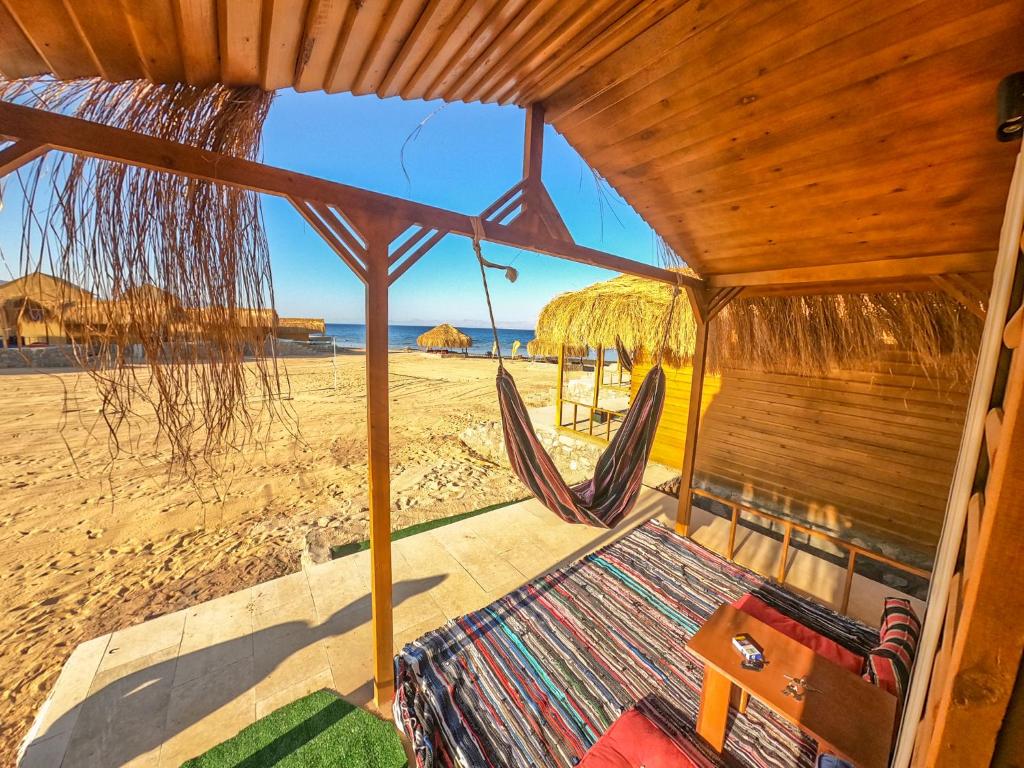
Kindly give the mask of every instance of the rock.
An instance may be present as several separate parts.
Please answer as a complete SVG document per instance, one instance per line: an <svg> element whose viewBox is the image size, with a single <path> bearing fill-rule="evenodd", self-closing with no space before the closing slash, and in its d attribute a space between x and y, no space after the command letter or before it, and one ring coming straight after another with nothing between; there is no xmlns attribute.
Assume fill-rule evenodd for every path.
<svg viewBox="0 0 1024 768"><path fill-rule="evenodd" d="M303 552L300 559L304 568L313 564L319 564L327 562L331 558L330 551L330 545L327 532L322 528L313 528L306 534Z"/></svg>
<svg viewBox="0 0 1024 768"><path fill-rule="evenodd" d="M330 518L326 517L327 516L322 516L317 519L316 523L320 528L324 528L328 526L330 522Z"/></svg>

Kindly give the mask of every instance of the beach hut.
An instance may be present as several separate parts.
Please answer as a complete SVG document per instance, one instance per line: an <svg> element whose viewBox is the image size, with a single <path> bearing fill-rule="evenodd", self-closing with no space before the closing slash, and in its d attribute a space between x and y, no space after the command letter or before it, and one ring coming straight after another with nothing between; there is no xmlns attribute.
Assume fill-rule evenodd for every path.
<svg viewBox="0 0 1024 768"><path fill-rule="evenodd" d="M184 306L233 306L269 287L269 265L254 191L286 200L365 286L367 338L367 445L374 695L382 703L394 695L388 363L389 288L448 235L536 252L682 288L694 318L689 416L683 440L677 532L687 538L705 369L720 314L738 300L799 295L807 312L827 296L942 291L985 318L913 671L899 707L847 676L845 685L866 698L777 686L731 712L731 681L714 672L713 651L729 646L727 632L698 655L689 618L659 599L660 612L612 633L593 620L584 639L553 629L551 643L499 682L515 681L494 697L479 682L497 655L473 665L458 655L447 669L466 676L450 684L403 680L399 704L420 684L438 706L413 701L420 757L460 755L468 748L503 757L539 737L538 762L572 765L633 699L614 695L638 680L673 678L684 712L672 733L694 748L692 764L778 765L775 747L801 728L825 748L873 741L872 765L906 766L1012 765L1020 753L1024 592L1020 585L1019 532L1024 523L1024 451L1021 259L1024 171L1015 157L1021 123L1022 5L873 0L847 6L800 1L783 12L764 2L524 2L491 4L434 2L263 4L257 13L243 3L131 4L6 1L0 5L0 73L35 78L21 103L0 102L0 174L69 153L78 164L66 174L42 174L34 212L67 236L58 249L71 270L85 257L97 280L122 268L138 286L159 258L162 280L186 274ZM257 163L270 90L288 88L517 105L526 109L523 175L505 193L466 214ZM543 138L550 123L695 271L692 277L576 244L542 182ZM237 384L241 361L226 355L222 377L233 385L181 398L184 377L166 379L167 402L186 403L215 430L189 429L171 405L157 419L216 445L249 397ZM607 638L614 671L586 667L597 688L551 684L565 647ZM739 573L709 556L697 565L661 569L655 589L622 604L619 613L632 619L644 601L696 583L695 574ZM502 629L417 647L467 655L516 624L502 618ZM747 302L737 305L732 329L770 330L789 332ZM521 738L503 742L495 706L523 700L515 716ZM525 658L542 633L530 624L500 658ZM736 412L728 420L759 435L781 407L753 419ZM656 563L664 531L636 550L630 563ZM602 607L584 583L574 594L585 611ZM639 650L667 632L676 633L661 654ZM38 747L62 752L69 735L62 731ZM815 725L800 719L819 703L830 713ZM800 598L765 585L761 589L791 607ZM108 719L95 743L116 744ZM798 764L809 765L817 749L805 743ZM780 667L771 665L744 681L769 679ZM744 728L788 719L785 729ZM464 738L431 750L430 738ZM557 578L549 593L567 589L572 578ZM843 328L856 316L839 313L831 319ZM231 350L238 338L225 331L219 342ZM949 410L936 408L926 420L940 422ZM837 617L818 612L820 629ZM495 607L486 625L513 605ZM139 248L114 248L127 237Z"/></svg>
<svg viewBox="0 0 1024 768"><path fill-rule="evenodd" d="M61 344L70 342L74 332L71 309L91 298L88 292L68 281L40 272L34 272L0 284L0 338L4 347L11 346Z"/></svg>
<svg viewBox="0 0 1024 768"><path fill-rule="evenodd" d="M417 337L417 345L427 349L447 352L451 349L462 349L464 353L468 355L468 349L473 343L471 337L447 323L439 325Z"/></svg>
<svg viewBox="0 0 1024 768"><path fill-rule="evenodd" d="M709 340L707 367L701 397L693 489L699 498L739 507L749 518L773 521L787 519L906 562L916 572L931 567L945 512L946 491L953 472L982 322L962 305L942 292L920 292L900 297L884 294L830 295L809 301L798 296L735 300L719 314ZM617 343L634 351L633 371L625 390L633 397L660 345L669 386L651 457L671 467L682 467L693 389L692 359L698 322L685 301L675 308L667 334L664 327L672 304L672 288L625 275L556 297L541 310L537 332L557 343L594 346L598 360ZM613 376L595 376L586 397L570 389L565 374L559 376L556 427L607 440L623 408L612 412L601 397Z"/></svg>

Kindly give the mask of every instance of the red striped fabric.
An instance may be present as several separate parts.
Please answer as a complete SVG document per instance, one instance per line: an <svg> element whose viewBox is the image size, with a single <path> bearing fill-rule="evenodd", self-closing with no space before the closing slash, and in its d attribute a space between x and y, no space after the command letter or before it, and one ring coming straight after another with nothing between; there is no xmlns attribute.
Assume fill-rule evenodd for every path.
<svg viewBox="0 0 1024 768"><path fill-rule="evenodd" d="M567 522L610 528L618 524L636 502L662 410L665 394L665 377L660 365L656 365L647 373L621 426L596 464L594 478L570 487L562 477L537 437L525 405L516 388L513 377L501 365L498 372L497 386L507 452L514 472L542 504Z"/></svg>

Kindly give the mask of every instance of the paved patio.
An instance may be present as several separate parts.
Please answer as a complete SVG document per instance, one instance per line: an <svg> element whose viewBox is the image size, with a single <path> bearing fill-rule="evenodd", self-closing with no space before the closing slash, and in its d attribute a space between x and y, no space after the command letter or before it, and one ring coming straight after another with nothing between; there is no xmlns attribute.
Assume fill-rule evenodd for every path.
<svg viewBox="0 0 1024 768"><path fill-rule="evenodd" d="M35 725L20 765L24 768L112 768L116 766L177 767L271 711L310 692L326 687L361 705L370 704L371 648L368 553L364 551L85 642L73 651ZM674 518L676 500L646 487L635 510L619 529L607 531L565 524L531 500L394 542L395 642L397 647L456 617L481 607L536 576L609 543L650 517ZM825 600L835 600L842 587L844 569L794 549L786 583ZM737 561L763 573L773 573L780 543L742 528L737 537ZM853 585L850 614L877 625L882 597L895 591L857 575ZM727 538L728 521L694 510L694 539L722 552ZM659 471L653 467L647 479L660 482Z"/></svg>

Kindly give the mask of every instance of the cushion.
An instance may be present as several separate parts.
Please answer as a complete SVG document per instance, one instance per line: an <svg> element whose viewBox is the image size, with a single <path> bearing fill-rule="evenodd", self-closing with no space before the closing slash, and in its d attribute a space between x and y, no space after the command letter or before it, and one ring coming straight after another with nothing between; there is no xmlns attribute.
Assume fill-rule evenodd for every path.
<svg viewBox="0 0 1024 768"><path fill-rule="evenodd" d="M747 593L732 603L733 607L759 620L832 662L858 675L862 673L864 666L864 659L858 654L784 614L752 594Z"/></svg>
<svg viewBox="0 0 1024 768"><path fill-rule="evenodd" d="M631 709L620 716L588 751L579 764L577 768L699 768L696 764L681 751L665 733L646 717L635 709Z"/></svg>
<svg viewBox="0 0 1024 768"><path fill-rule="evenodd" d="M879 644L869 653L864 678L895 695L902 701L909 683L911 670L920 633L921 625L908 600L890 597L885 600L879 636Z"/></svg>

